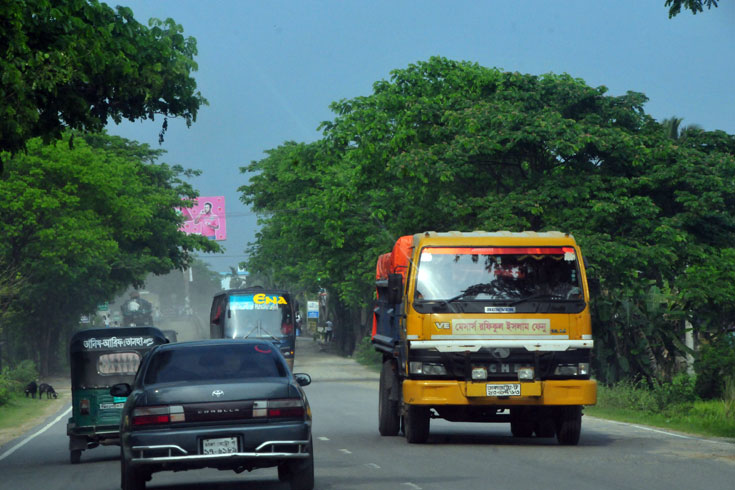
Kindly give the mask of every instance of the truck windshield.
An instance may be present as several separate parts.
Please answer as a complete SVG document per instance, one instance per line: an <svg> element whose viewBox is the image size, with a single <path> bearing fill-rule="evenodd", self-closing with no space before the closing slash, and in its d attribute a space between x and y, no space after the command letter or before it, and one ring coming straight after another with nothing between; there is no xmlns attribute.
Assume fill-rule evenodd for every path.
<svg viewBox="0 0 735 490"><path fill-rule="evenodd" d="M575 250L571 247L424 247L421 253L417 272L416 299L427 301L477 300L522 301L527 299L566 300L576 300L582 298L582 289Z"/></svg>
<svg viewBox="0 0 735 490"><path fill-rule="evenodd" d="M291 306L283 296L272 296L261 294L253 295L232 295L229 300L229 313L225 323L225 338L254 338L278 339L293 334L293 320L291 312Z"/></svg>

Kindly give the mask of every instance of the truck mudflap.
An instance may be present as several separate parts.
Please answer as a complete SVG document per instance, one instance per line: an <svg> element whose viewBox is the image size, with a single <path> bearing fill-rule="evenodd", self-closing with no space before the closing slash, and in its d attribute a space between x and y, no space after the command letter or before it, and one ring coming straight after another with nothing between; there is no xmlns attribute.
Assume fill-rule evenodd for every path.
<svg viewBox="0 0 735 490"><path fill-rule="evenodd" d="M544 406L563 405L596 405L597 384L595 380L552 380L528 382L472 382L452 380L404 380L403 385L403 400L408 405L429 405L433 406L448 405Z"/></svg>

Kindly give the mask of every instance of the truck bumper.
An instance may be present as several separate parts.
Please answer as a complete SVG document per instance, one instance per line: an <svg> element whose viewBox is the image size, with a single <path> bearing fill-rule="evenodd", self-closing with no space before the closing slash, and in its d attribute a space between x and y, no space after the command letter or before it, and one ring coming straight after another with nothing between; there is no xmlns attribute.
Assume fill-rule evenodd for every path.
<svg viewBox="0 0 735 490"><path fill-rule="evenodd" d="M527 382L521 383L521 395L504 397L490 396L485 396L485 388L488 383L483 383L449 380L403 380L403 401L410 405L425 405L429 406L452 405L532 406L575 405L596 405L597 384L595 380L554 380ZM494 384L519 384L517 382L491 383Z"/></svg>

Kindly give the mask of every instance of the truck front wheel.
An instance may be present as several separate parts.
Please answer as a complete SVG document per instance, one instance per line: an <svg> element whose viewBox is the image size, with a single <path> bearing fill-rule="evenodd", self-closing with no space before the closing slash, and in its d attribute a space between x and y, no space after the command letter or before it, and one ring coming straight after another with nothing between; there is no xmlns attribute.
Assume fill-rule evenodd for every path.
<svg viewBox="0 0 735 490"><path fill-rule="evenodd" d="M409 443L425 443L428 438L430 430L430 413L428 407L409 405L407 408L404 420L405 427L404 427L406 438Z"/></svg>
<svg viewBox="0 0 735 490"><path fill-rule="evenodd" d="M581 434L581 428L582 406L565 406L560 408L556 418L556 434L558 442L562 445L577 445Z"/></svg>
<svg viewBox="0 0 735 490"><path fill-rule="evenodd" d="M383 436L397 436L400 426L400 418L398 410L398 401L391 400L391 394L393 389L398 389L398 383L393 370L393 365L392 361L384 361L381 371L379 386L379 433Z"/></svg>

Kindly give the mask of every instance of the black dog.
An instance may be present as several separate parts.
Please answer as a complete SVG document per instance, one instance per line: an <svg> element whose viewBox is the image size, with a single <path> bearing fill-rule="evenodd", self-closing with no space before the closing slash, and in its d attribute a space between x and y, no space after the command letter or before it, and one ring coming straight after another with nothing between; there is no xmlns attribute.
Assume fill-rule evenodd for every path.
<svg viewBox="0 0 735 490"><path fill-rule="evenodd" d="M25 394L27 398L29 395L33 398L37 397L36 396L37 390L37 385L35 381L30 381L25 388Z"/></svg>
<svg viewBox="0 0 735 490"><path fill-rule="evenodd" d="M39 387L39 399L41 399L42 395L42 394L46 393L47 397L47 399L50 399L53 395L53 398L58 398L58 396L54 389L51 385L44 383L42 383Z"/></svg>

